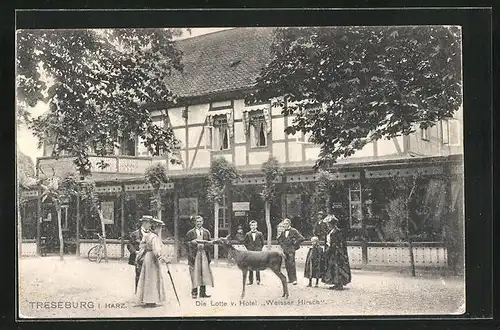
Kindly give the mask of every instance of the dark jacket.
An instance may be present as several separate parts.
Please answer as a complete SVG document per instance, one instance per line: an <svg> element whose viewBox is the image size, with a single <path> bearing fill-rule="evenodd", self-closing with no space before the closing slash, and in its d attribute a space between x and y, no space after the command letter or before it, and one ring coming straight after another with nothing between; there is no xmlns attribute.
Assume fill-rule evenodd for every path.
<svg viewBox="0 0 500 330"><path fill-rule="evenodd" d="M197 245L198 244L190 242L198 238L197 237L196 228L193 228L187 232L185 239L185 243L187 244L188 248L188 264L190 265L194 265L195 260L197 251L198 251ZM203 240L207 241L211 240L211 236L210 232L206 229L205 228L201 228L203 232ZM207 246L206 245L204 250L207 256L207 257L209 264L211 261L210 254Z"/></svg>
<svg viewBox="0 0 500 330"><path fill-rule="evenodd" d="M129 259L128 262L129 265L135 265L135 261L137 252L138 252L140 243L143 237L143 232L142 234L141 228L139 228L129 234L129 238L127 244L127 248L130 253Z"/></svg>
<svg viewBox="0 0 500 330"><path fill-rule="evenodd" d="M250 251L261 251L264 245L264 237L261 231L256 231L255 240L253 240L252 233L250 230L249 232L247 232L244 238L244 244L247 250Z"/></svg>
<svg viewBox="0 0 500 330"><path fill-rule="evenodd" d="M314 228L314 235L318 237L320 241L325 241L326 239L326 235L330 232L331 228L331 227L328 223L322 222L317 222Z"/></svg>
<svg viewBox="0 0 500 330"><path fill-rule="evenodd" d="M245 236L245 234L241 233L241 234L237 232L235 235L235 240L236 240L241 243L244 242Z"/></svg>
<svg viewBox="0 0 500 330"><path fill-rule="evenodd" d="M285 230L283 230L283 231L278 238L278 242L283 250L283 252L287 253L294 252L300 248L300 244L306 239L299 233L299 231L292 227L289 229L289 233L288 237L285 237Z"/></svg>

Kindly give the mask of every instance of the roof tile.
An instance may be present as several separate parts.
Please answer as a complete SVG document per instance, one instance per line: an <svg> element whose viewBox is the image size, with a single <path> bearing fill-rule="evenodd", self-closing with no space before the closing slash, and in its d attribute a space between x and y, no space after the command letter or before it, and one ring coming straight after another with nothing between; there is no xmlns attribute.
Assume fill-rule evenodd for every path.
<svg viewBox="0 0 500 330"><path fill-rule="evenodd" d="M167 87L180 97L198 96L247 88L253 85L261 70L271 59L270 45L272 41L274 28L236 28L178 41L177 45L183 53L182 61L184 65L183 73L174 72L167 83ZM235 64L236 60L241 62Z"/></svg>

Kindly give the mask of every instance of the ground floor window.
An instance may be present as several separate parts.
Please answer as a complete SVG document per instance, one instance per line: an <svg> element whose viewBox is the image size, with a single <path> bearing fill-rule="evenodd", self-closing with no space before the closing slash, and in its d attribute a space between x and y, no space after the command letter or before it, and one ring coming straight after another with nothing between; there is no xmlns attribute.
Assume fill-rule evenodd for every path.
<svg viewBox="0 0 500 330"><path fill-rule="evenodd" d="M27 200L20 203L18 207L20 207L20 212L22 228L21 227L22 233L22 239L36 239L37 231L37 199Z"/></svg>

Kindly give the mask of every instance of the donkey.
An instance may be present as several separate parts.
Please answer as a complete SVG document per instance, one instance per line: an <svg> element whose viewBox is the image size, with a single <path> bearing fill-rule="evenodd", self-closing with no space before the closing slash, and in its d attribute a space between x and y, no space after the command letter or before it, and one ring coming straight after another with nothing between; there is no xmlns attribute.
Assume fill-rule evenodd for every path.
<svg viewBox="0 0 500 330"><path fill-rule="evenodd" d="M241 298L243 300L245 293L246 280L248 271L253 271L269 269L278 276L282 283L283 289L283 293L282 297L288 298L289 296L287 282L285 275L281 271L281 265L285 258L283 253L278 251L241 251L232 246L229 240L229 236L214 241L221 245L228 253L228 258L233 258L237 266L242 272L243 285L242 289Z"/></svg>

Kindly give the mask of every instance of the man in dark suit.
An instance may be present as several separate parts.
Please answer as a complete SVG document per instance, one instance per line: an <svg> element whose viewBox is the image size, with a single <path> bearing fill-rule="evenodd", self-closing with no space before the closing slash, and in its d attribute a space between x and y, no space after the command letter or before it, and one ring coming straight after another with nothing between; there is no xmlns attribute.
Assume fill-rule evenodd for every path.
<svg viewBox="0 0 500 330"><path fill-rule="evenodd" d="M211 235L209 231L203 227L204 219L200 216L194 217L195 227L188 231L185 238L185 241L188 247L188 261L189 269L192 285L192 290L191 294L193 299L196 299L198 295L198 286L199 288L199 298L208 298L211 296L206 294L206 285L208 284L213 286L213 280L210 265L211 259L209 251L209 247L213 244L211 241Z"/></svg>
<svg viewBox="0 0 500 330"><path fill-rule="evenodd" d="M139 279L142 266L142 263L136 263L136 256L139 249L140 243L144 235L145 234L150 231L151 225L152 220L153 222L153 217L145 215L140 218L139 221L141 224L140 228L134 231L129 234L129 239L127 243L127 248L130 253L128 264L135 266L135 291L137 291L137 287Z"/></svg>
<svg viewBox="0 0 500 330"><path fill-rule="evenodd" d="M283 223L284 227L283 231L278 238L278 242L282 249L285 256L285 266L287 271L288 279L289 283L297 284L296 268L295 261L295 251L299 249L301 244L305 239L296 228L291 227L291 221L288 219L284 219Z"/></svg>
<svg viewBox="0 0 500 330"><path fill-rule="evenodd" d="M257 221L253 220L250 223L251 230L245 234L243 243L248 251L262 251L264 244L264 238L263 233L257 230ZM248 285L253 285L253 271L249 271L249 280ZM256 271L256 279L258 286L260 283L260 271Z"/></svg>

